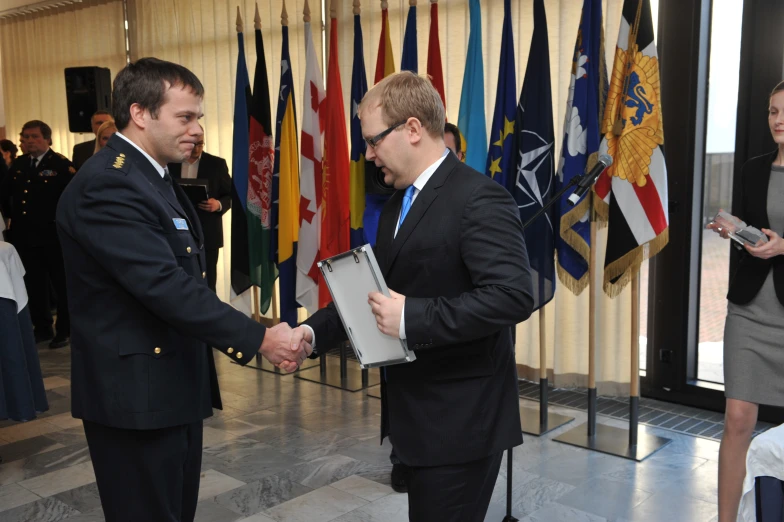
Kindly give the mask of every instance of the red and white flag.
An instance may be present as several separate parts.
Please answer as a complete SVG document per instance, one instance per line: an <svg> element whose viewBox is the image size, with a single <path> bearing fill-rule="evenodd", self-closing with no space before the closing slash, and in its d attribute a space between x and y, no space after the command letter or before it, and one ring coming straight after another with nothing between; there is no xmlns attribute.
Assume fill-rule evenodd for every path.
<svg viewBox="0 0 784 522"><path fill-rule="evenodd" d="M319 296L318 283L320 275L317 265L319 258L322 207L322 157L324 134L322 106L326 95L314 45L310 22L305 22L306 73L303 91L304 98L300 153L301 160L299 219L300 223L297 262L296 298L299 304L307 309L310 315L319 309Z"/></svg>
<svg viewBox="0 0 784 522"><path fill-rule="evenodd" d="M608 239L605 262L604 289L609 296L617 296L638 271L642 262L656 254L667 244L669 235L668 212L667 172L662 148L664 143L659 68L649 0L625 0L613 67L601 130L603 138L599 151L613 157L613 164L597 182L594 189L601 200L596 206L597 214L608 222Z"/></svg>

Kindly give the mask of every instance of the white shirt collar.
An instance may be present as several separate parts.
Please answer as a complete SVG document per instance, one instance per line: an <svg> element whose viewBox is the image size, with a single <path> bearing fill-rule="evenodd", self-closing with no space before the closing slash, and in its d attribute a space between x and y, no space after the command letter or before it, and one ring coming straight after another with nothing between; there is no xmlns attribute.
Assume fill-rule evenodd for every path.
<svg viewBox="0 0 784 522"><path fill-rule="evenodd" d="M46 148L48 149L43 153L40 155L35 157L36 159L36 165L40 164L41 161L45 155L49 152L50 148Z"/></svg>
<svg viewBox="0 0 784 522"><path fill-rule="evenodd" d="M150 162L162 178L167 171L166 167L162 166L140 147L135 143L118 131L116 135L123 139L134 147L144 155Z"/></svg>
<svg viewBox="0 0 784 522"><path fill-rule="evenodd" d="M415 194L422 190L426 184L447 156L449 152L449 149L445 149L445 150L441 157L432 164L420 174L413 184L416 189Z"/></svg>

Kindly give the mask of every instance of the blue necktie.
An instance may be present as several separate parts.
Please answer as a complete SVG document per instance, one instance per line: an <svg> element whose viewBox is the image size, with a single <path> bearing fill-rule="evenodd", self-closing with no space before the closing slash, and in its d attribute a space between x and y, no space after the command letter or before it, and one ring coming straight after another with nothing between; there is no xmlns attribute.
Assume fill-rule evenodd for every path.
<svg viewBox="0 0 784 522"><path fill-rule="evenodd" d="M402 226L405 218L411 207L413 198L416 188L413 184L406 189L404 194L400 216L399 220L398 229Z"/></svg>

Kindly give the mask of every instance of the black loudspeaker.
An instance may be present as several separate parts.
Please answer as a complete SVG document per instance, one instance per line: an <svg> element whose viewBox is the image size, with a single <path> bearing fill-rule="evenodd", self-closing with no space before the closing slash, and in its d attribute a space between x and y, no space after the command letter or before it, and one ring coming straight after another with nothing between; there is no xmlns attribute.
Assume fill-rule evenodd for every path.
<svg viewBox="0 0 784 522"><path fill-rule="evenodd" d="M74 133L92 133L91 118L97 110L111 110L111 76L109 68L92 67L74 67L65 69L65 77L69 130Z"/></svg>
<svg viewBox="0 0 784 522"><path fill-rule="evenodd" d="M392 195L395 191L394 187L384 183L384 179L383 172L377 168L374 162L366 160L365 167L365 189L367 194Z"/></svg>

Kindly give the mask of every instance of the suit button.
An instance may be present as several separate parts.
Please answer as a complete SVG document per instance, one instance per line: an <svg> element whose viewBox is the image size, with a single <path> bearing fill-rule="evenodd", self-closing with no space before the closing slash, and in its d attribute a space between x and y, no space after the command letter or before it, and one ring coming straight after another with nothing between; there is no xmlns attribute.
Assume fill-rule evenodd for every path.
<svg viewBox="0 0 784 522"><path fill-rule="evenodd" d="M155 347L154 352L156 354L160 354L161 352L161 348L159 347Z"/></svg>
<svg viewBox="0 0 784 522"><path fill-rule="evenodd" d="M24 200L23 199L22 204L26 204L26 201Z"/></svg>
<svg viewBox="0 0 784 522"><path fill-rule="evenodd" d="M26 211L23 211L22 214L25 215L26 215Z"/></svg>
<svg viewBox="0 0 784 522"><path fill-rule="evenodd" d="M188 253L191 253L192 250L190 246L189 245L186 249L187 254Z"/></svg>
<svg viewBox="0 0 784 522"><path fill-rule="evenodd" d="M28 193L28 190L25 189L23 192L26 194Z"/></svg>
<svg viewBox="0 0 784 522"><path fill-rule="evenodd" d="M31 183L31 179L30 181L28 178L27 183ZM15 177L14 179L16 179Z"/></svg>
<svg viewBox="0 0 784 522"><path fill-rule="evenodd" d="M202 277L205 278L206 278L206 274L207 276L206 272L202 272Z"/></svg>
<svg viewBox="0 0 784 522"><path fill-rule="evenodd" d="M237 352L236 356L238 360L239 359L242 359L243 354L241 353L243 352Z"/></svg>
<svg viewBox="0 0 784 522"><path fill-rule="evenodd" d="M48 183L48 180L44 180L44 183Z"/></svg>
<svg viewBox="0 0 784 522"><path fill-rule="evenodd" d="M231 347L230 346L227 350L228 355L229 354L232 354L234 351L235 350Z"/></svg>

